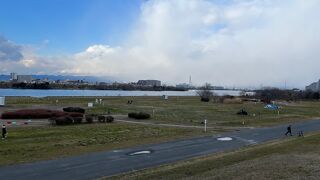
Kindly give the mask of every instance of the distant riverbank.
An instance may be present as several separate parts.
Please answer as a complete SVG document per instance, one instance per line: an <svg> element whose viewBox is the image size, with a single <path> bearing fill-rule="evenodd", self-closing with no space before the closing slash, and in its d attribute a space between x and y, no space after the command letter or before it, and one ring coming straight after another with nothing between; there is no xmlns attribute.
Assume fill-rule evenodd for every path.
<svg viewBox="0 0 320 180"><path fill-rule="evenodd" d="M51 89L47 90L29 89L0 89L0 96L24 96L37 97L60 96L160 96L164 95L171 96L197 96L196 90L180 91L136 91L114 90L63 90ZM239 96L241 91L235 90L212 90L214 93L220 96L224 95Z"/></svg>
<svg viewBox="0 0 320 180"><path fill-rule="evenodd" d="M90 84L84 83L80 81L77 81L73 83L52 83L46 82L36 83L32 83L4 82L0 82L0 89L31 89L52 90L58 90L56 89L63 90L116 90L137 91L187 91L187 89L173 86L150 86L134 84L120 83L114 83L110 84L104 83L94 84Z"/></svg>

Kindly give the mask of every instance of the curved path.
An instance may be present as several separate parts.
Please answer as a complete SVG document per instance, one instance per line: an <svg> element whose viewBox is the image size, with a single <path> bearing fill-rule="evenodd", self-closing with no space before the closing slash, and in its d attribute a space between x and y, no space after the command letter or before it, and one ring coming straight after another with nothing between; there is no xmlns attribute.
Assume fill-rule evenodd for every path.
<svg viewBox="0 0 320 180"><path fill-rule="evenodd" d="M126 149L95 153L58 159L18 165L0 167L0 179L12 180L17 179L33 180L40 179L61 179L94 179L105 176L109 176L125 172L137 170L144 168L156 166L190 158L239 148L250 145L277 139L285 138L284 134L286 130L286 126L283 125L266 128L246 129L235 132L222 134L220 136L233 138L231 141L221 141L217 140L217 136L204 137L173 141L159 144L147 145ZM313 120L293 124L292 129L294 133L301 130L305 132L320 131L320 120Z"/></svg>

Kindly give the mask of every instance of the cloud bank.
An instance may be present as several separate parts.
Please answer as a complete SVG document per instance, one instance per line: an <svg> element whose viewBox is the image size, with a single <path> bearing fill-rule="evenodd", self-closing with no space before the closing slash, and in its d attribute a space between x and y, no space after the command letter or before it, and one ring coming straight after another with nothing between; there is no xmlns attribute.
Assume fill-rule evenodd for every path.
<svg viewBox="0 0 320 180"><path fill-rule="evenodd" d="M150 0L142 4L140 16L135 25L130 31L129 39L124 39L120 46L116 46L100 44L92 45L82 52L62 57L45 57L37 56L35 52L28 52L22 55L18 53L20 47L0 38L0 58L1 64L0 72L25 70L31 73L69 74L111 76L127 81L135 81L139 79L159 79L168 83L186 82L190 74L195 83L200 84L207 82L217 85L240 86L255 86L266 85L282 87L286 81L288 86L302 87L307 84L320 78L319 62L320 52L320 24L318 20L320 16L320 0L284 0L280 1L272 0L234 0L223 3L213 0Z"/></svg>
<svg viewBox="0 0 320 180"><path fill-rule="evenodd" d="M18 61L24 58L23 57L21 50L22 50L21 46L17 45L12 42L11 42L2 36L0 36L0 61Z"/></svg>

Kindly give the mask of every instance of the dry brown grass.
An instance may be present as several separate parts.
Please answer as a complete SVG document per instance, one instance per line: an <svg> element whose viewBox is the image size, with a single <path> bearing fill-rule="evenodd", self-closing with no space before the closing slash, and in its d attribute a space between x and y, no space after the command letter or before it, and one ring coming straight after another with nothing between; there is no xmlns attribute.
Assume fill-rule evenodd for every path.
<svg viewBox="0 0 320 180"><path fill-rule="evenodd" d="M232 152L222 153L214 155L176 163L155 168L149 169L111 178L115 179L175 179L173 180L181 179L192 180L196 179L239 180L245 180L250 179L255 180L278 179L320 179L320 132L303 138L294 137L289 139L246 148Z"/></svg>
<svg viewBox="0 0 320 180"><path fill-rule="evenodd" d="M257 179L261 180L274 179L320 179L320 158L318 154L286 154L288 155L280 154L276 154L252 160L245 161L228 166L212 170L208 172L198 175L184 179L188 180L195 179L219 179L223 180L228 179L240 180Z"/></svg>

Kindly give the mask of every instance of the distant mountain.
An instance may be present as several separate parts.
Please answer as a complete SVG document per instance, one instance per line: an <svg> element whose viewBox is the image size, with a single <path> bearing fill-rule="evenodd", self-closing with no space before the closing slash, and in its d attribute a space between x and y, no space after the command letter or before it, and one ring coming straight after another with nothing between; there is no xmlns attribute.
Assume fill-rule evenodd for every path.
<svg viewBox="0 0 320 180"><path fill-rule="evenodd" d="M82 80L88 82L114 82L115 80L114 78L110 77L105 77L87 76L82 76L64 75L32 75L33 79L43 79L48 78L46 79L54 81L59 80L63 80L61 81L68 80ZM10 79L10 75L0 75L0 81L9 81Z"/></svg>

